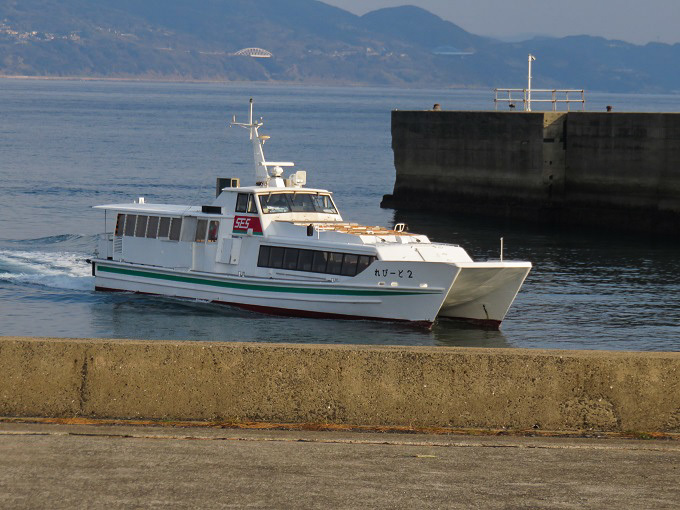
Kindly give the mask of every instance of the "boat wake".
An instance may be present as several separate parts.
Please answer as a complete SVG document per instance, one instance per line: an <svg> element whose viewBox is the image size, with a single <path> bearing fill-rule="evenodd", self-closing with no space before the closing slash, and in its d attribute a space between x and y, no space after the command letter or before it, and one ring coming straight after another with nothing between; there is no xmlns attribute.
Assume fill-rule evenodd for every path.
<svg viewBox="0 0 680 510"><path fill-rule="evenodd" d="M98 235L64 234L30 239L5 239L0 241L0 249L4 248L8 248L16 250L31 250L43 248L54 250L58 246L62 251L71 252L81 251L85 253L91 253L98 239Z"/></svg>
<svg viewBox="0 0 680 510"><path fill-rule="evenodd" d="M94 279L91 275L90 267L83 254L70 252L45 252L0 250L0 282L19 285L34 285L52 288L81 291L90 291L94 289Z"/></svg>

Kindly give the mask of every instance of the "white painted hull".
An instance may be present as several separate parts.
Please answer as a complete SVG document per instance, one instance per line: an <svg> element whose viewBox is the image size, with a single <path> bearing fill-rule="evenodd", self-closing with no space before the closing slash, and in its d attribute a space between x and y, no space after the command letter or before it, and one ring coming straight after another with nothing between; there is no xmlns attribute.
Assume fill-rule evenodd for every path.
<svg viewBox="0 0 680 510"><path fill-rule="evenodd" d="M461 270L457 276L438 314L439 317L465 320L498 327L504 318L531 268L531 264L524 262L479 262L467 264L459 264Z"/></svg>
<svg viewBox="0 0 680 510"><path fill-rule="evenodd" d="M412 285L396 282L377 282L375 274L399 263L378 261L379 269L342 281L311 282L293 278L285 279L243 277L191 271L183 271L97 259L93 260L96 288L101 290L125 291L187 298L229 304L255 310L301 316L359 318L432 323L442 311L444 316L478 321L493 326L499 325L530 268L485 268L488 277L478 278L482 273L471 271L471 267L440 263L415 263L420 279ZM479 292L474 293L472 287L476 281L480 281ZM500 277L508 269L510 276ZM458 285L460 293L453 292ZM485 297L479 294L483 289Z"/></svg>

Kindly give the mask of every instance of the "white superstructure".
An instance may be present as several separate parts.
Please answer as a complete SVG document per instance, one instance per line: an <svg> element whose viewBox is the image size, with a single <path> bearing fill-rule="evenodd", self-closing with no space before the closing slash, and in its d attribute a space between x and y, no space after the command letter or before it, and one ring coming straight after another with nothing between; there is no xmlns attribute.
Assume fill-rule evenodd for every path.
<svg viewBox="0 0 680 510"><path fill-rule="evenodd" d="M406 232L402 223L391 229L346 222L335 207L330 191L306 188L306 173L292 170L292 162L267 162L262 149L267 137L258 133L262 121L254 121L251 99L249 123L231 123L249 130L254 152L256 186L240 186L237 178L228 180L231 185L220 189L214 203L204 206L149 204L140 199L132 203L95 206L115 214L115 229L102 237L92 268L97 290L126 291L182 297L228 304L256 310L293 315L364 318L431 323L438 317L448 317L498 327L530 270L530 262L474 262L460 246L430 242L426 236Z"/></svg>

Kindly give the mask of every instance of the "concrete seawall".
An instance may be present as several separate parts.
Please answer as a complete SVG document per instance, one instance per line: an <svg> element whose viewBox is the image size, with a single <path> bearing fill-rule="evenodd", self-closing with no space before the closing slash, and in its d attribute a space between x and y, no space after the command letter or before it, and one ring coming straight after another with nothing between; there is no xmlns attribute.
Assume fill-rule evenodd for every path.
<svg viewBox="0 0 680 510"><path fill-rule="evenodd" d="M383 199L384 207L452 212L456 211L573 225L593 225L663 234L680 234L680 114L648 113L537 112L392 111L392 142L396 172L394 192Z"/></svg>
<svg viewBox="0 0 680 510"><path fill-rule="evenodd" d="M78 339L80 340L0 337L0 416L84 417L125 419L247 421L345 424L349 425L516 429L629 431L652 432L680 432L680 353L648 353L411 347L338 346Z"/></svg>

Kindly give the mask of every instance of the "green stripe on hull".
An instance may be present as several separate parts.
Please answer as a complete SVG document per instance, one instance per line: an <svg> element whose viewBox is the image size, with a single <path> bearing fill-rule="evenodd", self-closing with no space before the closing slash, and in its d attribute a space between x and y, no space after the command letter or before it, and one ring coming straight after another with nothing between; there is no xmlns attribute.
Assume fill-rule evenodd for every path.
<svg viewBox="0 0 680 510"><path fill-rule="evenodd" d="M232 234L243 235L247 235L247 230L240 230L234 229L232 232ZM251 234L258 236L263 236L263 233L261 232L254 232Z"/></svg>
<svg viewBox="0 0 680 510"><path fill-rule="evenodd" d="M216 287L231 288L255 291L307 294L340 295L363 296L393 296L435 294L439 292L420 292L397 290L359 290L292 287L229 282L187 276L173 275L132 269L113 267L97 264L98 271L146 278L212 286Z"/></svg>

